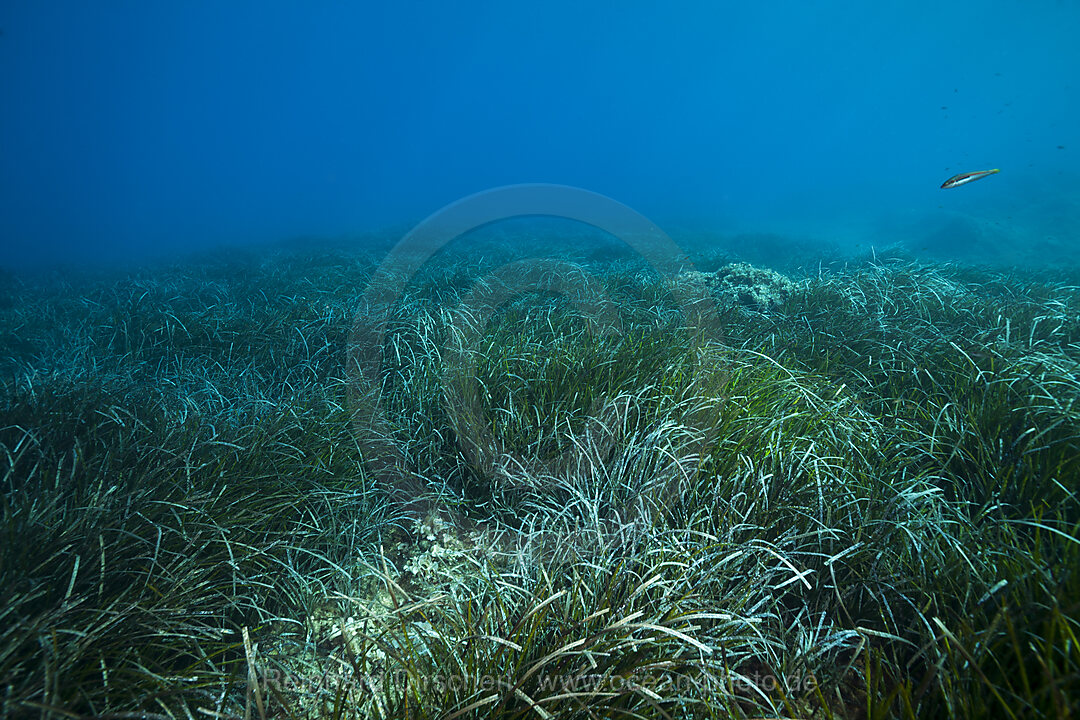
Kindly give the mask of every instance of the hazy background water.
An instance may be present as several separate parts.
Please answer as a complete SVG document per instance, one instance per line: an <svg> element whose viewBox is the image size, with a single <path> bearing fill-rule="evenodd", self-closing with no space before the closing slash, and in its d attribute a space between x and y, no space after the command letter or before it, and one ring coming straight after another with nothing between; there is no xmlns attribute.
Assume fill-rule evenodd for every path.
<svg viewBox="0 0 1080 720"><path fill-rule="evenodd" d="M0 265L142 261L225 244L269 243L297 236L345 237L385 226L405 227L462 196L509 183L546 182L578 186L623 201L677 236L701 230L720 235L769 232L865 247L902 242L913 251L978 260L1067 262L1080 245L1080 42L1080 2L1061 0L846 3L842 2L495 2L283 3L41 2L4 3L0 21ZM954 173L995 167L1002 173L956 190L938 189Z"/></svg>

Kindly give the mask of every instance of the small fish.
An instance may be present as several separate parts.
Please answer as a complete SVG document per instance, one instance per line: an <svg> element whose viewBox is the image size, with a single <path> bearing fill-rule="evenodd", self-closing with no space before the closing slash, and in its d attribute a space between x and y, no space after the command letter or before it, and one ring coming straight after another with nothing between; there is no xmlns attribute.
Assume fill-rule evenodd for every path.
<svg viewBox="0 0 1080 720"><path fill-rule="evenodd" d="M984 177L1000 172L999 168L990 170L962 173L949 178L941 186L942 189L954 188Z"/></svg>

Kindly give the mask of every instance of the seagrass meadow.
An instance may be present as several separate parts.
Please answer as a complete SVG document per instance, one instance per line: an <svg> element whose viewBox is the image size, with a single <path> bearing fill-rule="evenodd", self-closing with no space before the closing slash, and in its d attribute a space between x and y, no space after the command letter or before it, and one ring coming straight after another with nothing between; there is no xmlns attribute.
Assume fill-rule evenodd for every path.
<svg viewBox="0 0 1080 720"><path fill-rule="evenodd" d="M1075 717L1080 711L1080 497L1080 271L976 267L921 260L896 252L846 259L791 250L766 273L695 239L682 240L686 273L665 277L621 245L574 237L480 238L432 258L383 305L358 302L380 263L381 251L327 244L215 255L123 273L59 273L0 277L0 705L5 718L688 718ZM365 376L352 364L373 349L379 360Z"/></svg>

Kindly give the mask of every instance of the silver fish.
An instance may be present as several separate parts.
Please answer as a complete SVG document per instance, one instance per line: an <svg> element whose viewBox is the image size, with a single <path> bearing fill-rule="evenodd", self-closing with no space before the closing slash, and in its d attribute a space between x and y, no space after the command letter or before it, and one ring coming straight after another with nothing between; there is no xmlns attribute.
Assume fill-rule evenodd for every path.
<svg viewBox="0 0 1080 720"><path fill-rule="evenodd" d="M999 168L990 170L962 173L949 178L941 186L942 189L954 188L984 177L1000 172Z"/></svg>

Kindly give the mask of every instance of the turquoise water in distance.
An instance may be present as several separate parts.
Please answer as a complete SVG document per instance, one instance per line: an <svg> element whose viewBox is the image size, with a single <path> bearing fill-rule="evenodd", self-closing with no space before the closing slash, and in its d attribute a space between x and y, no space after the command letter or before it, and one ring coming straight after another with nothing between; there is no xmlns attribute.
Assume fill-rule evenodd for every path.
<svg viewBox="0 0 1080 720"><path fill-rule="evenodd" d="M1080 245L1080 3L1064 0L847 3L556 2L369 3L8 3L0 13L0 266L139 263L216 247L278 242L295 236L345 238L377 228L406 227L466 195L513 183L559 183L606 195L646 215L678 239L679 232L773 233L866 249L900 243L917 255L995 262L1077 263ZM951 174L1001 167L1001 173L952 191L938 188Z"/></svg>

